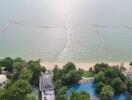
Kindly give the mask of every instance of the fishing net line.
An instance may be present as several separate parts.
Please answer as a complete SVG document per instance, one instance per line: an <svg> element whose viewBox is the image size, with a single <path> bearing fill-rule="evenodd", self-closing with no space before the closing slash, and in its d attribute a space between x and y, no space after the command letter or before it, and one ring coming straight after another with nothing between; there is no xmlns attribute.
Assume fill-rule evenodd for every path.
<svg viewBox="0 0 132 100"><path fill-rule="evenodd" d="M65 46L64 48L58 56L57 58L58 60L71 59L70 54L69 56L70 43L71 39L70 41L71 38L69 29L66 25L58 26L53 26L37 25L28 25L14 20L10 20L6 22L4 27L1 27L0 30L0 35L1 35L7 31L10 25L11 26L13 24L24 27L27 27L39 29L56 29L61 28L65 30L66 38L67 41ZM92 24L88 24L90 27L91 25L91 27L96 35L97 35L103 46L104 46L105 54L107 57L107 59L110 63L111 59L110 49L108 45L104 39L102 35L99 31L99 29L104 29L111 28L115 29L116 28L122 28L120 29L124 28L130 31L132 31L132 27L128 25L125 26L125 25L120 26L116 25L106 25Z"/></svg>

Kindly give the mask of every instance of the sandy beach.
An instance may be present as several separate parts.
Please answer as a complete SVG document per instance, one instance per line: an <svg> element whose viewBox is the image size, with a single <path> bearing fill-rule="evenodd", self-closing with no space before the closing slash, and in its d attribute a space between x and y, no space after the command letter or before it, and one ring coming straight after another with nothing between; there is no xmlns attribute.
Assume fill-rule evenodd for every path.
<svg viewBox="0 0 132 100"><path fill-rule="evenodd" d="M64 62L41 62L41 65L45 67L46 67L47 70L52 70L56 64L57 65L58 65L59 68L63 68L63 67L66 63L67 62L62 63ZM88 71L90 67L92 67L97 63L91 62L93 63L86 63L88 62L83 63L79 62L74 62L74 64L75 64L77 69L80 68L86 71ZM121 65L121 63L123 63L125 68L128 70L129 70L129 66L130 68L129 63L130 62L112 62L108 64L111 65Z"/></svg>

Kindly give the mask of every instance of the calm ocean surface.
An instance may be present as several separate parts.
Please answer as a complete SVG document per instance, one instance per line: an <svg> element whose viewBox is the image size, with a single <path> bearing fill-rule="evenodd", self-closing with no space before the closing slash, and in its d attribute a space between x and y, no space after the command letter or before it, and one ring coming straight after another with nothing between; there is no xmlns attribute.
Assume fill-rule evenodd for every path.
<svg viewBox="0 0 132 100"><path fill-rule="evenodd" d="M7 56L16 57L22 57L28 59L35 59L39 58L46 61L86 61L90 62L99 61L109 61L107 60L116 61L132 61L132 31L128 27L132 27L132 0L12 0L0 0L0 28L6 27L6 23L11 20L21 23L25 25L9 24L7 29L4 33L0 33L0 59ZM54 26L59 28L49 29L31 27L36 25L41 26ZM64 27L57 27L59 26L66 26L67 30L64 29Z"/></svg>

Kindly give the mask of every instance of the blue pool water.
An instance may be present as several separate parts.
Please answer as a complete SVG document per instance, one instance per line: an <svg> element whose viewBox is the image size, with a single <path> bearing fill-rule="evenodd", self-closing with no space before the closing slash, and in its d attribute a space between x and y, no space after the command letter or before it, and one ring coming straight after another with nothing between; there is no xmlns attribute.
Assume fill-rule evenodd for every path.
<svg viewBox="0 0 132 100"><path fill-rule="evenodd" d="M71 96L72 91L76 90L74 91L78 92L83 91L87 91L90 95L91 98L95 98L97 96L95 90L95 84L91 82L90 82L86 84L77 84L69 86L66 94L67 96Z"/></svg>
<svg viewBox="0 0 132 100"><path fill-rule="evenodd" d="M69 86L68 85L68 89L66 93L67 96L71 96L72 91L76 90L74 91L78 92L83 91L87 91L90 95L91 98L96 98L97 96L97 95L95 91L95 83L91 82L90 82L86 84L77 84ZM124 93L113 97L113 100L127 100L128 93Z"/></svg>
<svg viewBox="0 0 132 100"><path fill-rule="evenodd" d="M126 91L125 93L119 94L121 95L114 96L113 100L127 100L128 94Z"/></svg>

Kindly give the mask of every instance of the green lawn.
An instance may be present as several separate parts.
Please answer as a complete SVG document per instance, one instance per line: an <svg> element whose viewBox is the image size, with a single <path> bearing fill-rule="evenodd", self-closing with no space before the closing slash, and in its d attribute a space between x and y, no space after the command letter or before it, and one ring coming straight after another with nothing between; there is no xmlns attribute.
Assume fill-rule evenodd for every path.
<svg viewBox="0 0 132 100"><path fill-rule="evenodd" d="M94 73L93 72L85 71L84 71L82 75L82 77L94 77Z"/></svg>

